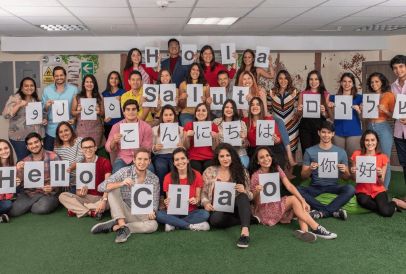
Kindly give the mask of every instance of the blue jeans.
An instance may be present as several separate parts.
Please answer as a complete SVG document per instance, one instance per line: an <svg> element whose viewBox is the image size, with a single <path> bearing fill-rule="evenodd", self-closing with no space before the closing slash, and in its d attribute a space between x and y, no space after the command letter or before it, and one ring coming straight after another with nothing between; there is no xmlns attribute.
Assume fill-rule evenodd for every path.
<svg viewBox="0 0 406 274"><path fill-rule="evenodd" d="M179 122L180 126L184 127L188 122L190 122L194 121L194 116L193 114L185 113L180 113L179 116Z"/></svg>
<svg viewBox="0 0 406 274"><path fill-rule="evenodd" d="M395 136L394 140L396 147L399 160L400 164L401 165L403 169L403 173L405 182L406 184L406 139L403 139L397 138Z"/></svg>
<svg viewBox="0 0 406 274"><path fill-rule="evenodd" d="M327 217L332 216L333 212L337 211L351 199L355 192L354 186L350 185L340 185L336 185L326 186L316 186L302 187L298 187L298 190L305 200L311 207L311 208L322 212L323 216ZM326 205L321 204L318 200L314 199L319 195L323 193L330 193L338 195L330 204Z"/></svg>
<svg viewBox="0 0 406 274"><path fill-rule="evenodd" d="M247 156L249 155L242 155L244 156L240 156L240 159L244 167L248 169L249 164L250 160L251 159Z"/></svg>
<svg viewBox="0 0 406 274"><path fill-rule="evenodd" d="M55 138L46 134L44 140L43 139L44 145L45 150L51 151L55 150L54 149Z"/></svg>
<svg viewBox="0 0 406 274"><path fill-rule="evenodd" d="M10 200L0 200L0 214L4 214L9 213L7 212L11 209L12 205L12 201Z"/></svg>
<svg viewBox="0 0 406 274"><path fill-rule="evenodd" d="M189 215L185 216L173 215L169 215L166 211L160 210L157 213L156 218L159 223L171 225L181 229L189 229L189 225L191 224L195 224L200 223L207 221L210 216L209 212L203 209L197 209L190 212L189 211Z"/></svg>
<svg viewBox="0 0 406 274"><path fill-rule="evenodd" d="M133 162L131 162L128 164L125 163L122 159L118 158L114 161L112 168L112 174L113 174L122 168L125 167L129 166L133 164ZM150 163L149 167L148 165L148 170L149 170L154 173L155 172L154 167L152 163Z"/></svg>
<svg viewBox="0 0 406 274"><path fill-rule="evenodd" d="M282 141L284 146L285 147L290 144L288 131L287 130L284 121L280 118L273 115L273 117L280 132Z"/></svg>
<svg viewBox="0 0 406 274"><path fill-rule="evenodd" d="M155 170L160 182L161 192L160 190L162 196L164 195L163 188L163 184L164 178L170 171L173 165L172 156L171 152L170 154L156 154L153 161Z"/></svg>
<svg viewBox="0 0 406 274"><path fill-rule="evenodd" d="M391 157L391 153L393 144L393 130L390 125L386 122L382 122L380 123L369 123L368 125L368 129L376 131L377 134L379 138L380 144L381 152L388 156L389 160ZM384 184L385 186L387 190L388 188L390 183L391 175L391 171L390 160L389 161L387 165L387 171L386 171Z"/></svg>
<svg viewBox="0 0 406 274"><path fill-rule="evenodd" d="M13 147L17 157L17 162L22 160L24 158L30 154L26 146L25 141L17 141L10 139L9 140L10 142Z"/></svg>

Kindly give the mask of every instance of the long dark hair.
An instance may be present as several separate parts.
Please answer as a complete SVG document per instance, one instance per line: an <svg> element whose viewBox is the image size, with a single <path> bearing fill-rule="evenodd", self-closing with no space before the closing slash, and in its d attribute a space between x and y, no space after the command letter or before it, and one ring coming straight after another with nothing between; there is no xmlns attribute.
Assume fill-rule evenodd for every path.
<svg viewBox="0 0 406 274"><path fill-rule="evenodd" d="M377 155L381 153L379 148L380 142L379 136L378 135L376 131L367 129L368 130L365 130L361 137L360 141L361 153L364 154L366 153L366 149L365 142L366 136L370 134L374 135L377 140L377 145L375 149Z"/></svg>
<svg viewBox="0 0 406 274"><path fill-rule="evenodd" d="M241 65L236 74L236 78L235 82L238 86L238 82L241 75L246 69L246 65L244 62L244 55L247 53L251 54L254 60L253 62L255 61L255 52L251 49L247 49L243 52L242 56L242 60ZM257 79L257 73L256 68L253 63L251 67L249 71L254 75L255 79Z"/></svg>
<svg viewBox="0 0 406 274"><path fill-rule="evenodd" d="M206 70L206 68L205 63L203 59L203 55L204 51L209 50L211 51L213 57L210 63L210 71L214 71L214 70L216 66L215 58L215 54L213 48L209 45L204 45L200 51L199 58L200 65Z"/></svg>
<svg viewBox="0 0 406 274"><path fill-rule="evenodd" d="M315 74L317 77L319 81L319 85L317 89L317 93L319 93L321 98L321 104L325 106L327 109L326 99L324 95L324 93L326 90L325 86L321 73L317 70L313 70L308 73L306 83L306 90L311 90L310 83L309 85L311 75Z"/></svg>
<svg viewBox="0 0 406 274"><path fill-rule="evenodd" d="M168 109L172 111L174 115L174 123L177 123L178 121L178 119L176 113L175 107L171 105L167 104L168 105L164 105L161 110L159 120L159 124L165 123L163 121L163 115L164 111ZM158 124L158 137L160 134L160 128Z"/></svg>
<svg viewBox="0 0 406 274"><path fill-rule="evenodd" d="M118 78L119 82L118 87L119 89L123 89L123 86L121 77L119 72L115 71L111 71L108 75L107 77L106 88L107 91L111 91L112 87L110 84L110 77L114 74L116 74Z"/></svg>
<svg viewBox="0 0 406 274"><path fill-rule="evenodd" d="M250 160L249 171L250 176L262 167L259 165L258 160L258 155L261 150L265 150L268 152L272 159L272 164L271 164L269 172L278 172L278 169L279 165L273 153L269 147L267 146L258 146L255 151L253 155Z"/></svg>
<svg viewBox="0 0 406 274"><path fill-rule="evenodd" d="M196 178L195 173L190 164L189 162L187 165L187 181L189 185L193 184ZM178 172L177 168L173 165L172 164L171 173L171 178L172 184L180 184L179 172ZM187 153L187 152L184 147L179 147L175 149L172 154L172 159L174 162L175 155L179 153L183 153L184 154L186 158L188 158Z"/></svg>
<svg viewBox="0 0 406 274"><path fill-rule="evenodd" d="M129 50L126 58L126 62L125 65L124 70L126 70L133 67L133 62L131 58L132 53L135 51L136 51L140 54L141 58L140 63L142 62L142 55L141 51L137 48L133 48Z"/></svg>
<svg viewBox="0 0 406 274"><path fill-rule="evenodd" d="M353 83L353 86L351 90L351 94L354 98L356 96L358 91L357 90L356 86L355 77L352 73L348 72L344 73L343 73L341 77L339 83L340 81L340 86L338 90L337 95L343 95L343 88L341 84L341 83L344 79L346 77L351 79Z"/></svg>
<svg viewBox="0 0 406 274"><path fill-rule="evenodd" d="M96 98L97 99L97 103L100 104L102 99L99 93L99 90L97 81L94 75L89 74L85 76L82 81L81 91L79 95L78 94L78 98L87 98L86 94L85 83L86 79L89 78L92 80L94 86L92 92L92 98Z"/></svg>
<svg viewBox="0 0 406 274"><path fill-rule="evenodd" d="M204 106L205 106L205 107L207 111L207 116L205 121L211 121L210 111L210 107L205 103L199 103L195 108L194 116L194 120L197 121L196 114L199 107Z"/></svg>
<svg viewBox="0 0 406 274"><path fill-rule="evenodd" d="M233 111L232 121L236 121L240 120L239 112L238 111L235 101L231 99L227 99L224 103L222 109L222 115L223 123L225 119L225 115L224 113L226 105L229 103L232 105Z"/></svg>
<svg viewBox="0 0 406 274"><path fill-rule="evenodd" d="M244 172L245 169L241 162L240 158L237 152L230 144L226 143L222 143L217 146L217 147L214 153L214 166L220 166L220 163L218 158L221 150L227 150L229 153L231 157L231 163L229 168L232 182L233 182L247 186L246 182L250 179L247 176L246 172Z"/></svg>
<svg viewBox="0 0 406 274"><path fill-rule="evenodd" d="M16 94L20 95L20 96L24 101L26 98L26 96L23 91L23 85L25 81L32 81L35 89L33 94L32 95L32 96L36 102L40 101L39 98L37 91L37 87L36 83L34 79L30 77L25 77L20 81L20 85L18 90L17 90Z"/></svg>
<svg viewBox="0 0 406 274"><path fill-rule="evenodd" d="M290 74L287 70L279 70L277 74L275 80L275 84L273 89L271 90L276 94L274 95L279 95L280 93L281 87L278 80L281 74L285 75L286 79L287 79L288 83L286 90L290 95L295 89L294 85L293 87L293 82L292 78Z"/></svg>
<svg viewBox="0 0 406 274"><path fill-rule="evenodd" d="M389 81L384 74L377 72L373 72L367 79L367 88L369 92L374 92L374 91L371 86L371 81L373 77L378 77L382 84L381 91L382 94L391 90L391 87Z"/></svg>
<svg viewBox="0 0 406 274"><path fill-rule="evenodd" d="M249 129L251 125L253 119L253 115L251 112L251 107L254 101L255 100L259 102L260 108L259 120L264 120L266 114L264 105L262 99L259 97L254 97L250 100L249 104L248 115L248 123L247 128Z"/></svg>
<svg viewBox="0 0 406 274"><path fill-rule="evenodd" d="M199 70L199 75L198 82L196 83L206 85L207 83L206 78L205 80L204 72L201 65L198 63L194 63L192 64L191 64L188 70L188 71L187 75L185 79L187 84L193 84L193 80L191 76L191 71L193 67L197 66Z"/></svg>
<svg viewBox="0 0 406 274"><path fill-rule="evenodd" d="M159 73L158 77L157 84L162 84L161 80L162 72L166 71L167 72L168 72L171 78L170 83L172 83L172 74L171 74L169 69L166 69L164 68L160 70Z"/></svg>
<svg viewBox="0 0 406 274"><path fill-rule="evenodd" d="M70 131L72 136L70 141L69 142L71 146L73 146L75 141L77 137L76 133L73 129L71 125L66 121L63 121L59 123L56 129L55 145L56 147L60 147L63 145L63 141L61 139L59 135L59 131L62 125L63 127L63 125L67 126Z"/></svg>
<svg viewBox="0 0 406 274"><path fill-rule="evenodd" d="M10 154L7 160L6 166L3 166L1 160L0 163L0 167L7 167L14 166L15 162L14 161L14 157L13 152L14 154L13 148L9 141L8 141L4 139L0 139L0 144L1 142L6 143L9 148L10 152Z"/></svg>

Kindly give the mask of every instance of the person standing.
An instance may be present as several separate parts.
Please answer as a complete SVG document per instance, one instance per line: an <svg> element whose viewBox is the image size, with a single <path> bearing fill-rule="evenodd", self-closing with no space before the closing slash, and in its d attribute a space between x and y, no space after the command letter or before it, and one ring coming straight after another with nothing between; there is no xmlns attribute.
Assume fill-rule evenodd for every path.
<svg viewBox="0 0 406 274"><path fill-rule="evenodd" d="M189 66L187 65L182 65L182 58L179 54L180 50L180 44L178 40L174 38L171 38L168 42L168 46L169 58L163 60L161 64L161 68L169 70L169 71L172 76L172 80L175 84L176 82L176 87L179 88L180 84L185 80L187 75Z"/></svg>

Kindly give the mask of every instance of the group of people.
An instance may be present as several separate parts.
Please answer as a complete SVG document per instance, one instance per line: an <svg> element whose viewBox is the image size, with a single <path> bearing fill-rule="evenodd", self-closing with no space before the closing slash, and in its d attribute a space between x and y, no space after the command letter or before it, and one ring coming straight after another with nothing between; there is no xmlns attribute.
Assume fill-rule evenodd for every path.
<svg viewBox="0 0 406 274"><path fill-rule="evenodd" d="M314 242L316 238L335 239L337 235L318 224L317 219L331 217L347 220L347 213L342 207L355 195L359 205L387 217L392 216L396 210L406 209L406 203L403 199L389 198L387 191L391 178L390 161L392 144L394 139L401 164L406 175L406 119L396 119L394 133L390 124L397 94L406 94L406 55L396 55L390 64L397 79L392 85L382 73L372 73L367 80L367 92L380 94L379 118L367 120L367 129L362 129L362 96L357 89L354 74L343 73L337 93L332 96L326 89L320 72L316 70L309 72L305 90L300 92L294 87L292 78L287 70L274 71L271 65L268 70L254 66L255 53L250 49L244 50L241 67L234 64L229 68L215 61L214 52L211 46L205 45L196 57L196 62L190 65L182 65L179 40L170 39L168 43L169 58L160 62L157 68L149 68L142 64L141 50L131 49L128 54L122 81L119 71L109 72L105 90L100 92L96 78L92 75L84 76L80 90L66 82L66 70L58 65L53 71L54 83L46 87L40 100L34 79L27 77L23 79L17 92L8 99L2 116L10 121L9 140L0 139L0 167L17 166L17 193L0 194L0 222L9 222L10 218L29 212L40 214L52 213L61 203L67 210L68 216L84 217L88 216L101 220L109 209L112 218L91 228L91 233L116 232L115 243L125 242L132 233L152 233L158 229L158 223L164 224L167 232L177 229L201 231L240 225L241 231L236 246L243 248L248 247L250 239L250 225L259 223L270 226L280 223L288 223L297 218L300 228L293 233L296 237L307 242ZM160 99L156 108L142 107L145 100L143 84L163 84L176 83L176 106L162 104ZM340 184L338 179L355 179L357 156L374 156L376 160L376 183ZM215 184L219 182L234 182L236 192L233 213L216 211L214 205ZM132 187L136 184L152 185L153 211L148 214L132 214ZM189 206L187 215L168 214L170 184L189 185ZM260 196L264 190L259 178L267 173L278 173L281 185L281 200L262 204ZM41 160L44 164L44 186L40 188L24 188L24 163ZM318 175L318 155L323 152L337 152L338 178L324 178ZM76 168L78 163L95 163L95 189L76 188ZM52 187L50 173L51 161L68 160L69 187ZM126 123L138 124L139 149L121 148L122 134L120 127ZM352 120L334 119L335 99L337 95L352 95ZM303 118L303 94L321 94L319 118ZM195 146L194 122L211 122L212 146ZM294 177L292 170L296 163L295 155L300 143L303 154L301 177L311 179L310 187L296 186L289 181ZM160 142L162 123L176 123L179 143L170 149ZM257 145L257 125L263 120L275 122L275 130L269 145ZM43 102L43 124L26 125L26 105L31 102ZM241 145L233 146L226 142L224 136L224 122L239 121ZM68 100L69 120L54 124L51 109L56 100ZM81 98L96 98L97 120L81 120ZM103 102L105 97L116 97L120 102L122 118L106 117ZM248 87L248 110L240 110L233 99L233 85ZM187 106L187 87L191 84L203 84L203 95L197 107ZM209 110L213 100L209 87L224 87L227 94L221 110ZM315 198L322 193L332 193L338 195L328 204L323 204ZM260 84L261 78L274 79L274 88L267 90Z"/></svg>

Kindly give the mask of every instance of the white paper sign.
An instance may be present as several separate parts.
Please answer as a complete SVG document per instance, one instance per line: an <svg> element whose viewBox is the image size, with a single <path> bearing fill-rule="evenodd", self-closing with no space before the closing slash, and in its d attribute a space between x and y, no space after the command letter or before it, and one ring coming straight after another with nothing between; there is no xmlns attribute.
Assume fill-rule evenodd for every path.
<svg viewBox="0 0 406 274"><path fill-rule="evenodd" d="M158 103L159 89L159 85L147 84L143 84L143 91L144 101L142 105L144 107L157 107Z"/></svg>
<svg viewBox="0 0 406 274"><path fill-rule="evenodd" d="M169 105L176 106L176 84L161 84L160 87L160 98L162 102L162 106L163 106L167 104Z"/></svg>
<svg viewBox="0 0 406 274"><path fill-rule="evenodd" d="M335 119L342 120L352 120L353 112L352 104L353 100L353 96L349 95L336 95L335 98L335 113L334 115Z"/></svg>
<svg viewBox="0 0 406 274"><path fill-rule="evenodd" d="M95 98L82 98L80 99L81 109L81 120L96 120L97 118L96 107L97 103L97 99Z"/></svg>
<svg viewBox="0 0 406 274"><path fill-rule="evenodd" d="M379 117L379 111L378 107L380 99L380 95L378 94L363 94L363 101L362 106L363 104L362 111L362 117L364 118L375 119Z"/></svg>
<svg viewBox="0 0 406 274"><path fill-rule="evenodd" d="M233 93L232 98L235 102L237 106L237 109L246 110L248 110L249 106L248 102L246 98L246 97L249 93L249 87L235 86L233 86Z"/></svg>
<svg viewBox="0 0 406 274"><path fill-rule="evenodd" d="M145 63L146 67L157 67L158 63L159 48L155 47L145 47Z"/></svg>
<svg viewBox="0 0 406 274"><path fill-rule="evenodd" d="M222 110L224 102L225 102L226 98L226 92L225 87L210 87L210 95L212 99L212 102L210 108L212 110Z"/></svg>
<svg viewBox="0 0 406 274"><path fill-rule="evenodd" d="M179 143L179 128L178 123L162 123L158 126L160 126L160 135L159 133L160 143L163 145L164 149L169 148L177 148Z"/></svg>
<svg viewBox="0 0 406 274"><path fill-rule="evenodd" d="M81 189L85 186L90 190L96 189L95 188L96 167L96 163L77 163L76 168L76 187L77 189Z"/></svg>
<svg viewBox="0 0 406 274"><path fill-rule="evenodd" d="M104 104L105 116L113 119L114 118L121 118L120 103L119 97L118 96L116 97L104 97Z"/></svg>
<svg viewBox="0 0 406 274"><path fill-rule="evenodd" d="M138 123L121 123L120 126L120 133L122 136L120 144L120 148L123 149L135 149L139 148L139 130Z"/></svg>
<svg viewBox="0 0 406 274"><path fill-rule="evenodd" d="M320 102L321 98L320 94L303 94L303 117L306 118L320 118Z"/></svg>
<svg viewBox="0 0 406 274"><path fill-rule="evenodd" d="M69 114L70 110L69 107L68 100L54 100L54 101L52 105L52 122L54 123L58 123L64 121L68 121L69 119Z"/></svg>
<svg viewBox="0 0 406 274"><path fill-rule="evenodd" d="M201 122L193 122L194 138L194 147L201 147L212 146L212 137L211 133L212 129L212 122L210 121L203 121Z"/></svg>
<svg viewBox="0 0 406 274"><path fill-rule="evenodd" d="M132 186L131 191L131 214L134 215L145 214L149 214L153 212L153 185L149 184L136 184Z"/></svg>
<svg viewBox="0 0 406 274"><path fill-rule="evenodd" d="M374 156L357 156L356 159L356 183L376 183L377 178L376 165L376 157Z"/></svg>
<svg viewBox="0 0 406 274"><path fill-rule="evenodd" d="M321 178L338 178L338 156L337 152L318 152L318 177Z"/></svg>
<svg viewBox="0 0 406 274"><path fill-rule="evenodd" d="M234 64L236 60L235 59L232 55L236 52L236 48L235 43L222 43L221 46L221 50L222 64Z"/></svg>
<svg viewBox="0 0 406 274"><path fill-rule="evenodd" d="M202 102L203 90L203 85L201 84L187 84L187 107L195 107L200 103Z"/></svg>
<svg viewBox="0 0 406 274"><path fill-rule="evenodd" d="M182 47L182 65L189 65L193 63L194 61L194 57L197 51L197 45L193 44L183 44Z"/></svg>
<svg viewBox="0 0 406 274"><path fill-rule="evenodd" d="M242 145L241 132L241 121L233 121L229 122L222 122L223 134L224 143L227 143L233 146L240 146Z"/></svg>
<svg viewBox="0 0 406 274"><path fill-rule="evenodd" d="M26 109L26 125L33 125L42 124L43 116L42 103L40 102L31 102L27 104Z"/></svg>
<svg viewBox="0 0 406 274"><path fill-rule="evenodd" d="M275 120L257 120L256 133L256 146L261 146L263 145L267 146L274 145L274 141L273 137L275 133Z"/></svg>
<svg viewBox="0 0 406 274"><path fill-rule="evenodd" d="M68 171L67 171L70 166L68 161L51 161L50 164L50 183L52 187L68 187L69 185L70 177Z"/></svg>
<svg viewBox="0 0 406 274"><path fill-rule="evenodd" d="M16 168L15 166L13 167L0 167L0 194L3 194L16 193Z"/></svg>
<svg viewBox="0 0 406 274"><path fill-rule="evenodd" d="M396 97L396 101L394 110L393 114L393 118L396 119L402 119L406 118L406 94L397 94Z"/></svg>
<svg viewBox="0 0 406 274"><path fill-rule="evenodd" d="M170 184L169 187L168 191L169 203L167 211L167 214L174 215L188 215L189 205L189 196L190 186L188 185L184 185Z"/></svg>
<svg viewBox="0 0 406 274"><path fill-rule="evenodd" d="M44 185L44 162L42 161L29 161L24 163L24 188L42 188Z"/></svg>
<svg viewBox="0 0 406 274"><path fill-rule="evenodd" d="M213 206L215 211L228 212L232 213L234 212L234 208L236 192L235 188L236 184L235 183L223 182L216 181L215 184L213 199Z"/></svg>
<svg viewBox="0 0 406 274"><path fill-rule="evenodd" d="M265 47L257 46L256 48L255 57L255 61L254 66L258 67L267 68L269 67L269 59L270 49L269 47Z"/></svg>
<svg viewBox="0 0 406 274"><path fill-rule="evenodd" d="M263 186L263 190L260 193L260 198L261 204L273 202L278 202L281 200L280 193L280 177L279 172L274 172L276 173L269 173L259 174L259 184Z"/></svg>

